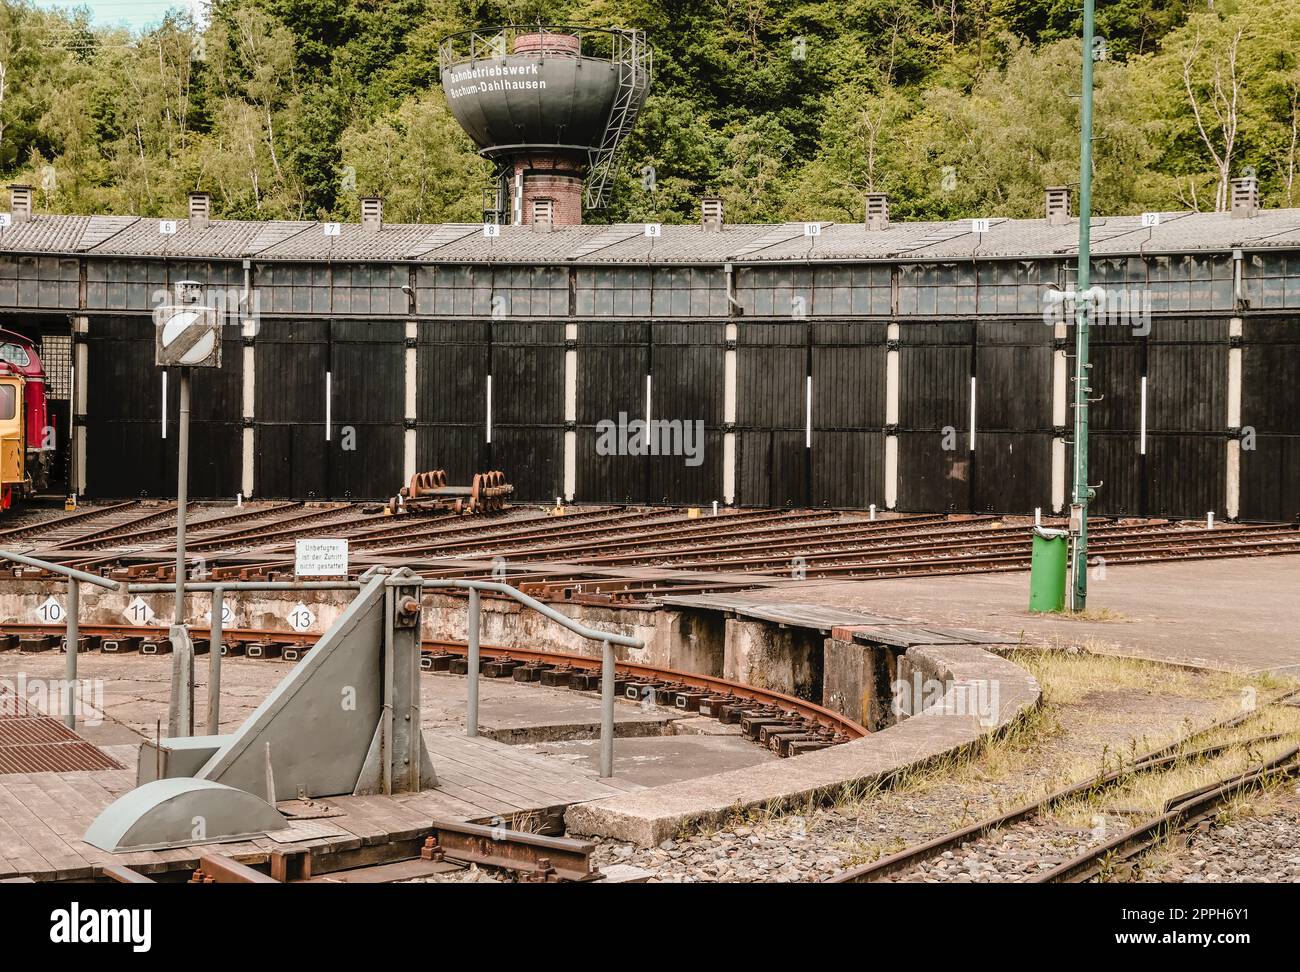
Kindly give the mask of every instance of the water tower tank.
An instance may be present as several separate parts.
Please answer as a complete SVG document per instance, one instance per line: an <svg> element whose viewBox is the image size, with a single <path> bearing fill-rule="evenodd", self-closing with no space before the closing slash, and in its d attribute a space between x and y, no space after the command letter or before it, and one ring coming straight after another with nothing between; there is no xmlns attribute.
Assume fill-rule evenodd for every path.
<svg viewBox="0 0 1300 972"><path fill-rule="evenodd" d="M641 31L561 27L503 27L450 35L440 45L441 80L450 111L485 156L495 164L494 183L484 218L515 223L549 222L555 225L580 224L583 207L600 208L607 204L610 181L620 145L644 103L651 76L651 52Z"/></svg>

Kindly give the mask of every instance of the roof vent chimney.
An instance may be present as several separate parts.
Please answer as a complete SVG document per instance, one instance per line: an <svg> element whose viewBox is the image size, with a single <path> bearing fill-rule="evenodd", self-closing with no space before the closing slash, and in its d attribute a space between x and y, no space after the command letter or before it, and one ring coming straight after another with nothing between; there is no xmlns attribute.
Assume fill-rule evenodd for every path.
<svg viewBox="0 0 1300 972"><path fill-rule="evenodd" d="M1070 222L1070 191L1068 187L1062 186L1055 186L1046 188L1045 197L1045 213L1048 224L1054 226L1065 225Z"/></svg>
<svg viewBox="0 0 1300 972"><path fill-rule="evenodd" d="M369 234L378 233L382 225L382 199L377 196L361 197L361 225L363 232Z"/></svg>
<svg viewBox="0 0 1300 972"><path fill-rule="evenodd" d="M1257 178L1253 175L1231 179L1231 217L1236 218L1252 218L1257 214L1259 207L1259 195Z"/></svg>
<svg viewBox="0 0 1300 972"><path fill-rule="evenodd" d="M16 224L27 221L32 216L32 186L15 184L9 187L11 191L11 222Z"/></svg>
<svg viewBox="0 0 1300 972"><path fill-rule="evenodd" d="M200 191L189 192L188 201L189 225L196 229L205 229L210 225L211 205L211 197L209 193Z"/></svg>
<svg viewBox="0 0 1300 972"><path fill-rule="evenodd" d="M555 205L555 200L548 197L534 197L531 201L531 223L536 231L549 231L554 227Z"/></svg>
<svg viewBox="0 0 1300 972"><path fill-rule="evenodd" d="M701 224L704 231L721 232L724 224L724 208L723 199L710 197L701 199Z"/></svg>
<svg viewBox="0 0 1300 972"><path fill-rule="evenodd" d="M866 229L871 230L883 230L889 226L887 194L880 192L869 192L866 196Z"/></svg>

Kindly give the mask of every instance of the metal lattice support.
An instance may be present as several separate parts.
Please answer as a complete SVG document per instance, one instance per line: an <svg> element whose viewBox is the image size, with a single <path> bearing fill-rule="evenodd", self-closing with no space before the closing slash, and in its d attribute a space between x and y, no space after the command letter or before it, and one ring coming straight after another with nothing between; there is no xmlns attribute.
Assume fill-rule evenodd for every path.
<svg viewBox="0 0 1300 972"><path fill-rule="evenodd" d="M618 93L600 147L589 154L589 173L586 181L584 203L589 208L605 208L608 204L611 184L623 140L633 126L643 104L649 87L653 66L653 53L641 31L626 31L614 33L614 59L618 65L619 77Z"/></svg>
<svg viewBox="0 0 1300 972"><path fill-rule="evenodd" d="M483 222L502 224L509 222L509 206L510 190L509 183L512 167L506 160L494 160L493 165L493 172L483 190Z"/></svg>

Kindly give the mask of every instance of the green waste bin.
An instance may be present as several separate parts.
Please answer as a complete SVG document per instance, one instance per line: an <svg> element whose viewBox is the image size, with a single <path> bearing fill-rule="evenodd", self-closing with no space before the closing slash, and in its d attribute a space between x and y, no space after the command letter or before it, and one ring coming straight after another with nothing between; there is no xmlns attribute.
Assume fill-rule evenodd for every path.
<svg viewBox="0 0 1300 972"><path fill-rule="evenodd" d="M1068 552L1068 530L1034 527L1032 549L1029 611L1034 612L1058 612L1064 608L1066 588Z"/></svg>

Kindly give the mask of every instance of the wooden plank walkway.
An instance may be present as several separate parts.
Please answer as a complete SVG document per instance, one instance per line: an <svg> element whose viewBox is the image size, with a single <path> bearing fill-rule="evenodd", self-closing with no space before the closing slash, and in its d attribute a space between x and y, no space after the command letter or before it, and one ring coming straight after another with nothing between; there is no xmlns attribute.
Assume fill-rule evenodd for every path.
<svg viewBox="0 0 1300 972"><path fill-rule="evenodd" d="M113 862L151 873L194 868L200 850L220 853L250 864L266 863L273 851L294 848L329 853L411 839L427 832L433 819L486 821L505 820L640 789L638 785L596 778L594 769L524 751L483 737L471 738L450 730L424 734L440 786L417 793L319 798L319 802L341 810L344 814L308 821L331 826L303 827L304 840L287 842L285 835L189 848L114 855L93 847L79 839L100 812L134 784L134 768L88 772L11 774L0 776L0 879L25 876L44 881L92 879L96 868ZM115 746L114 756L126 755Z"/></svg>

